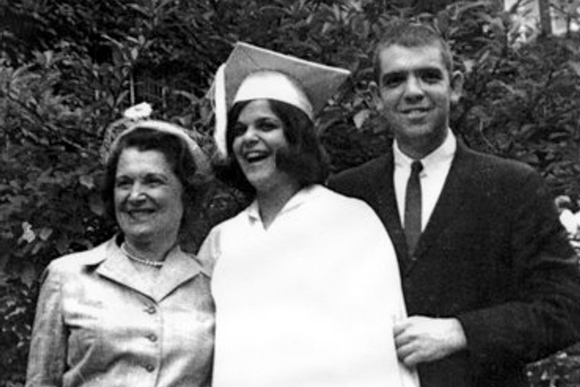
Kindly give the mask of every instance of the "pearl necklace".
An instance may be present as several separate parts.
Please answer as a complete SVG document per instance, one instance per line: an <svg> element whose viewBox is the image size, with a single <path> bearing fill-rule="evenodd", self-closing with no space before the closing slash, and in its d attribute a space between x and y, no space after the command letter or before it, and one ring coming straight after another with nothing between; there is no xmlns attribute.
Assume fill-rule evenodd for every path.
<svg viewBox="0 0 580 387"><path fill-rule="evenodd" d="M157 268L161 268L162 267L164 262L162 261L148 260L136 257L131 254L126 250L125 243L123 242L120 247L121 251L130 259L136 262L149 266Z"/></svg>

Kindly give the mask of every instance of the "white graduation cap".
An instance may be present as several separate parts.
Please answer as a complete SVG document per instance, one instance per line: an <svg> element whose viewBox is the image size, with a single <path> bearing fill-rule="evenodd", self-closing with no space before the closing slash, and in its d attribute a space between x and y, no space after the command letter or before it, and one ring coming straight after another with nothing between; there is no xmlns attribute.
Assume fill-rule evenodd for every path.
<svg viewBox="0 0 580 387"><path fill-rule="evenodd" d="M213 95L216 123L214 136L218 150L222 157L227 157L226 142L227 112L236 102L259 99L271 99L281 101L295 106L304 111L312 121L325 105L330 97L336 93L338 89L350 75L350 71L340 68L327 66L265 49L242 42L238 42L225 63L220 66L209 93Z"/></svg>

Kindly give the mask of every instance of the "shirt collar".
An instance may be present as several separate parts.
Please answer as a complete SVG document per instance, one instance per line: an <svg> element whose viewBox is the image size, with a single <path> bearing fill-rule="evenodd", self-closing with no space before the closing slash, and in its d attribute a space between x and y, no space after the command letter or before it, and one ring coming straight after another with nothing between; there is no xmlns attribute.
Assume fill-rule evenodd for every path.
<svg viewBox="0 0 580 387"><path fill-rule="evenodd" d="M300 206L313 192L319 191L319 186L315 184L301 189L293 196L288 201L283 207L277 216L277 217ZM257 200L254 200L247 209L248 218L252 221L262 221L259 213L259 206Z"/></svg>
<svg viewBox="0 0 580 387"><path fill-rule="evenodd" d="M429 154L420 160L422 162L424 169L422 170L427 170L443 163L447 162L454 157L457 147L457 143L456 138L451 130L448 130L448 133L443 143L437 148ZM396 139L393 144L394 165L399 168L410 168L412 162L415 161L403 153L400 149Z"/></svg>
<svg viewBox="0 0 580 387"><path fill-rule="evenodd" d="M204 267L190 255L182 251L178 245L174 246L167 254L164 264L160 269L159 276L156 284L153 284L144 277L140 275L131 262L122 251L117 243L121 239L113 238L106 243L102 260L96 269L96 272L103 276L140 292L158 301L161 300L173 292L177 287L193 278L201 272L208 276L210 275L208 270Z"/></svg>

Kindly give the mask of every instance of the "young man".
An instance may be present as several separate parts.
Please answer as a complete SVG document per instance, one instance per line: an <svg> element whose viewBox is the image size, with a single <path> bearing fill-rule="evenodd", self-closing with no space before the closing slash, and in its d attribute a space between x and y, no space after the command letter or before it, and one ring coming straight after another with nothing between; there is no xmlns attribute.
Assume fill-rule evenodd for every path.
<svg viewBox="0 0 580 387"><path fill-rule="evenodd" d="M332 178L328 185L339 192L366 200L378 213L396 248L409 318L397 324L394 331L399 359L408 365L418 367L422 385L426 387L458 387L527 386L524 364L550 354L580 340L580 282L577 257L568 242L549 193L541 177L526 165L471 151L459 142L449 128L450 106L461 96L462 74L453 70L451 53L445 41L430 27L398 21L387 30L375 53L375 67L380 96L380 109L388 121L395 137L392 150L383 156Z"/></svg>

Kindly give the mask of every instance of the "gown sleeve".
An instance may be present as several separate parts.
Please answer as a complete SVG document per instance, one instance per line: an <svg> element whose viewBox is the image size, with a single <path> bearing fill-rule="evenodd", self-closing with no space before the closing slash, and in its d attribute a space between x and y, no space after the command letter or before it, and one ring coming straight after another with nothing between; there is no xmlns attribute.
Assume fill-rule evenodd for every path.
<svg viewBox="0 0 580 387"><path fill-rule="evenodd" d="M359 286L373 286L378 294L375 303L383 305L390 315L389 326L384 328L392 332L394 323L405 319L407 316L396 254L391 239L377 216L369 206L361 202L356 219L357 226L351 228L354 242L358 245L357 249L362 255L356 260L357 264L364 265L359 276L364 278ZM409 368L396 358L396 350L394 344L394 334L391 333L393 338L389 345L394 353L393 371L399 374L400 386L405 387L416 387L420 385L416 370ZM351 213L350 218L352 223L355 215ZM378 312L376 318L383 318Z"/></svg>
<svg viewBox="0 0 580 387"><path fill-rule="evenodd" d="M210 276L213 275L213 271L216 263L221 253L220 245L221 241L221 230L219 226L215 226L210 232L203 242L197 254L196 258L205 270L206 269Z"/></svg>

